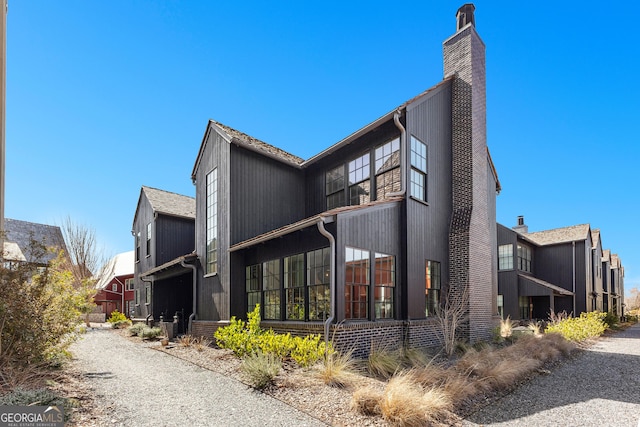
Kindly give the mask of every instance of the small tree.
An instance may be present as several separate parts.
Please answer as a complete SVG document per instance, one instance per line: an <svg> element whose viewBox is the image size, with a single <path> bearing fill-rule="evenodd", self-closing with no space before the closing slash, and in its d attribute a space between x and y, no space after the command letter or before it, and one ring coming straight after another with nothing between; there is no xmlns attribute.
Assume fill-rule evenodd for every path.
<svg viewBox="0 0 640 427"><path fill-rule="evenodd" d="M66 267L73 275L75 281L78 285L91 280L95 281L99 280L98 274L110 274L112 271L107 271L101 267L106 265L107 257L105 256L104 249L98 246L95 230L89 226L75 222L67 215L60 227L64 238L67 249L69 261Z"/></svg>
<svg viewBox="0 0 640 427"><path fill-rule="evenodd" d="M468 290L466 289L457 297L452 296L451 287L448 287L444 293L443 300L436 310L436 317L441 338L444 350L448 357L452 355L459 340L459 331L463 325L469 320L468 309L468 303L469 299Z"/></svg>

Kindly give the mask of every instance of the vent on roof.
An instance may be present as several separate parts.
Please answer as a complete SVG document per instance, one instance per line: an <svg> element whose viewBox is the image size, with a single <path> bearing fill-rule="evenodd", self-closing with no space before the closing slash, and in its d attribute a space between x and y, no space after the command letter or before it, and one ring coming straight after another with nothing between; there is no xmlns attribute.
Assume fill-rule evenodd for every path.
<svg viewBox="0 0 640 427"><path fill-rule="evenodd" d="M460 7L457 12L456 16L457 24L457 31L458 31L470 23L475 27L475 21L474 14L475 6L471 3L467 3Z"/></svg>

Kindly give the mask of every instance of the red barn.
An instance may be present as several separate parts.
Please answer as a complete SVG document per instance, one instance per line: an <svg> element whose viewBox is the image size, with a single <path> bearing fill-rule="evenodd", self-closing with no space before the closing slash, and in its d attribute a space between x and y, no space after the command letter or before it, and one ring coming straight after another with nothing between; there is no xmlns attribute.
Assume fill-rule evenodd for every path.
<svg viewBox="0 0 640 427"><path fill-rule="evenodd" d="M129 318L129 314L134 301L134 251L131 251L119 254L112 258L105 266L96 285L98 291L93 300L97 306L96 311L105 314L106 318L109 318L112 312L116 310L126 314Z"/></svg>

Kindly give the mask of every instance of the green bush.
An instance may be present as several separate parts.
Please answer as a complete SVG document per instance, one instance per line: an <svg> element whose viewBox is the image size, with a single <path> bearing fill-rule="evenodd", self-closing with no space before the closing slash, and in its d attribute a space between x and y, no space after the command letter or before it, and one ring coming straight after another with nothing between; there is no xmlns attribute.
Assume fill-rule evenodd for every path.
<svg viewBox="0 0 640 427"><path fill-rule="evenodd" d="M137 323L128 328L128 330L131 336L141 336L141 334L144 329L147 325L143 323Z"/></svg>
<svg viewBox="0 0 640 427"><path fill-rule="evenodd" d="M241 370L247 376L251 384L254 388L261 389L270 384L280 371L282 364L281 359L275 354L269 353L267 354L260 352L248 354L242 359Z"/></svg>
<svg viewBox="0 0 640 427"><path fill-rule="evenodd" d="M125 315L116 310L111 313L110 318L106 320L111 324L112 328L117 329L123 328L127 327L131 325L131 320L127 319Z"/></svg>
<svg viewBox="0 0 640 427"><path fill-rule="evenodd" d="M139 336L143 339L154 339L164 334L160 327L144 327L140 333Z"/></svg>
<svg viewBox="0 0 640 427"><path fill-rule="evenodd" d="M57 394L50 390L45 388L30 390L19 388L17 388L9 393L0 397L0 406L29 406L33 405L46 406L56 406L64 408L64 415L65 421L68 421L70 416L72 407L74 406L71 400L57 395Z"/></svg>
<svg viewBox="0 0 640 427"><path fill-rule="evenodd" d="M248 314L248 322L232 317L229 325L218 329L214 334L218 347L233 351L237 356L242 357L259 352L266 354L272 354L282 359L290 357L302 367L308 367L317 361L327 352L333 351L331 347L327 348L319 335L311 335L304 337L293 337L289 334L278 334L271 330L263 330L260 326L260 308L258 304L253 311Z"/></svg>
<svg viewBox="0 0 640 427"><path fill-rule="evenodd" d="M596 312L590 312L588 313L581 313L580 317L570 317L551 324L545 330L546 333L559 333L566 339L570 341L582 341L602 335L608 327L604 320L606 316L606 313Z"/></svg>
<svg viewBox="0 0 640 427"><path fill-rule="evenodd" d="M610 328L612 328L616 327L619 323L620 320L616 313L611 312L607 312L603 320L606 325Z"/></svg>

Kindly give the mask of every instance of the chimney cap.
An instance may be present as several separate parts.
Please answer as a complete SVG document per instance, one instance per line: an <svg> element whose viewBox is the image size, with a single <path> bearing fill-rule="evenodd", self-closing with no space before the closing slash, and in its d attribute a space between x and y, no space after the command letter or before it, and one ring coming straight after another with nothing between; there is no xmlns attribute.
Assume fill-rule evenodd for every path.
<svg viewBox="0 0 640 427"><path fill-rule="evenodd" d="M457 27L457 31L458 31L470 23L475 27L475 20L474 15L475 7L473 3L466 3L458 9L456 15Z"/></svg>

